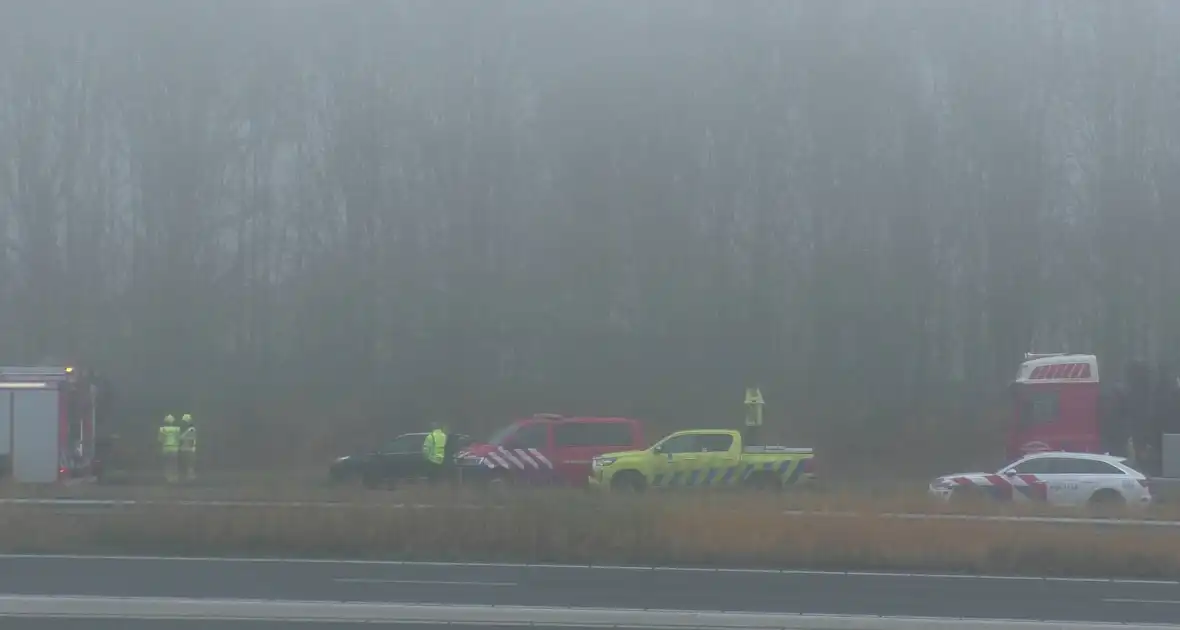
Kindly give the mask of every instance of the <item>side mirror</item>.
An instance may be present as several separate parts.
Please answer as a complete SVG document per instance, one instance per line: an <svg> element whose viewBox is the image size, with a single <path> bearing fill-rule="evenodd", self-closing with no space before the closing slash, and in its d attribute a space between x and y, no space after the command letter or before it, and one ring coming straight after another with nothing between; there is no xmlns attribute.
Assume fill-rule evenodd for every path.
<svg viewBox="0 0 1180 630"><path fill-rule="evenodd" d="M1009 470L1004 471L1003 475L1009 477L1016 476L1017 472L1013 469L1009 469Z"/></svg>
<svg viewBox="0 0 1180 630"><path fill-rule="evenodd" d="M664 451L662 445L657 445L652 448L652 452L655 454L660 454Z"/></svg>

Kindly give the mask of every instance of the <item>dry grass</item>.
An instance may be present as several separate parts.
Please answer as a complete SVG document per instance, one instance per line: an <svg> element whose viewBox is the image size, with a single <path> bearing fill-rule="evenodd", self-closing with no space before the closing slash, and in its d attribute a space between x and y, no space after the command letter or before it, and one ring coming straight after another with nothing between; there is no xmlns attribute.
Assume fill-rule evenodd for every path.
<svg viewBox="0 0 1180 630"><path fill-rule="evenodd" d="M0 550L7 552L126 553L220 555L270 555L588 563L614 563L971 572L1154 577L1180 575L1180 533L1153 529L948 521L901 521L868 515L862 518L783 515L783 502L742 497L669 497L654 501L537 492L504 498L496 508L398 509L381 505L350 505L334 509L263 507L232 508L154 507L65 516L36 508L0 505Z"/></svg>
<svg viewBox="0 0 1180 630"><path fill-rule="evenodd" d="M263 473L251 475L240 474L204 477L198 486L159 484L105 486L92 484L66 487L53 485L33 486L0 485L0 497L65 498L162 501L185 500L300 502L401 503L432 503L438 500L433 491L408 484L395 491L368 491L356 485L333 486L325 483L319 470L301 474L270 475ZM907 482L878 482L874 484L827 484L808 490L798 489L775 497L727 494L706 499L726 501L737 509L748 508L823 512L892 513L918 513L1031 516L1095 516L1082 510L1073 510L1036 504L1000 504L989 502L948 506L927 497L925 481ZM1129 513L1136 518L1180 521L1180 502L1172 501ZM549 501L566 504L585 498L581 490L558 489L528 493L530 502ZM454 495L456 500L472 503L483 503L500 498L486 496L473 488L459 491ZM699 494L674 497L680 501L699 502L703 498ZM667 495L651 494L651 498L668 499ZM1172 494L1180 493L1180 484L1175 484Z"/></svg>

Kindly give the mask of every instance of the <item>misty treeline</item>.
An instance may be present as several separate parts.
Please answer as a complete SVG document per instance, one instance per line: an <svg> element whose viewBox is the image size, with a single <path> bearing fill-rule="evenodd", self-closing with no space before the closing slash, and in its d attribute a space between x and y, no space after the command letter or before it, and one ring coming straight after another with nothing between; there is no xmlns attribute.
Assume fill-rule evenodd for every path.
<svg viewBox="0 0 1180 630"><path fill-rule="evenodd" d="M117 389L121 421L148 427L166 410L192 410L216 432L232 425L237 447L292 452L350 431L385 435L439 418L479 433L511 417L535 411L636 415L667 428L738 423L743 386L758 382L768 397L767 417L783 435L883 450L975 439L1026 350L1096 351L1112 374L1129 357L1180 357L1180 2L964 1L613 0L164 2L6 2L0 22L0 364L22 364L63 356L106 372Z"/></svg>

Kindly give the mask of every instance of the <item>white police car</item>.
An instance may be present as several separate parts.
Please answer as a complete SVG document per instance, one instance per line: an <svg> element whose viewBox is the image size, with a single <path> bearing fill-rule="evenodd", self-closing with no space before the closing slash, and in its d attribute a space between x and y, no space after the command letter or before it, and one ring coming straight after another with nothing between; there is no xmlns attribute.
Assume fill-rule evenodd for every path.
<svg viewBox="0 0 1180 630"><path fill-rule="evenodd" d="M1147 506L1152 500L1149 478L1127 465L1125 458L1107 455L1061 452L1040 452L1026 456L992 473L962 473L940 476L929 485L929 494L945 501L986 498L1002 501L1041 503L1056 506Z"/></svg>

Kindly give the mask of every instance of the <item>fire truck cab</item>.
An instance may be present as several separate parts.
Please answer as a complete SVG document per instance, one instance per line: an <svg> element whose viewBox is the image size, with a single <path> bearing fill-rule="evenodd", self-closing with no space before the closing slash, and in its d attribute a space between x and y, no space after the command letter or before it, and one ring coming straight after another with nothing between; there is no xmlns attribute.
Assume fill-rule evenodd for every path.
<svg viewBox="0 0 1180 630"><path fill-rule="evenodd" d="M1007 455L1010 460L1035 452L1056 451L1103 453L1098 361L1096 355L1058 353L1040 354L1028 353L1011 384L1012 404L1012 424L1008 433Z"/></svg>
<svg viewBox="0 0 1180 630"><path fill-rule="evenodd" d="M52 483L73 478L90 476L95 459L97 388L91 375L69 366L57 367L0 367L0 476L9 476L18 483Z"/></svg>

